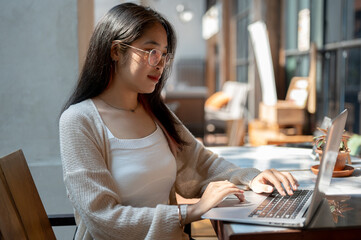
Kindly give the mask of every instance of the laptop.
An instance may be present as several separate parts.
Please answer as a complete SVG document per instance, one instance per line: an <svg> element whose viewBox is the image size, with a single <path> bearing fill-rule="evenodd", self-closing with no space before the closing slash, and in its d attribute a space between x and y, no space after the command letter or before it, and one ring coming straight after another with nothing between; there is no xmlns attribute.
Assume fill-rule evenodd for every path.
<svg viewBox="0 0 361 240"><path fill-rule="evenodd" d="M327 135L326 144L323 150L324 153L320 165L314 189L299 189L294 195L282 197L276 191L270 194L258 194L251 191L245 191L244 195L246 199L244 202L240 202L234 197L230 197L226 199L218 206L210 210L202 216L203 219L220 220L232 222L277 226L300 228L306 228L311 226L311 221L321 203L325 197L325 193L331 182L332 175L338 152L347 117L347 110L345 110L333 119ZM278 206L282 201L283 205Z"/></svg>

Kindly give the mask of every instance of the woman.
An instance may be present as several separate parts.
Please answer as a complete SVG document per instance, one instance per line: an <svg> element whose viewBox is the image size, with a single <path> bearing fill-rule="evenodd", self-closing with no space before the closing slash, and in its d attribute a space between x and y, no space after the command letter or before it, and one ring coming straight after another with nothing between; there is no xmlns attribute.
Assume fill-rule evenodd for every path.
<svg viewBox="0 0 361 240"><path fill-rule="evenodd" d="M176 38L172 27L163 17L153 10L130 3L126 3L114 7L101 19L92 36L86 60L76 88L64 108L60 121L60 141L65 183L69 198L74 207L78 228L75 239L186 239L183 229L183 225L200 219L201 215L222 201L227 195L234 194L243 200L243 192L234 184L243 184L258 192L272 192L274 186L280 193L285 194L282 183L289 195L297 188L297 181L288 173L281 173L275 170L267 170L261 173L255 169L240 169L204 148L169 110L162 101L161 92L170 71L172 56L175 52ZM195 205L177 205L175 192L186 198L201 198Z"/></svg>

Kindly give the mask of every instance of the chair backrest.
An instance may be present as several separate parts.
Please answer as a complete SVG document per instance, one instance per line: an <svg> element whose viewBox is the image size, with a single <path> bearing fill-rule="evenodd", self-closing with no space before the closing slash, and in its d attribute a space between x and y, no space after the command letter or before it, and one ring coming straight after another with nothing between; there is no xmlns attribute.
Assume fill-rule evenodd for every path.
<svg viewBox="0 0 361 240"><path fill-rule="evenodd" d="M32 239L36 240L45 239L56 239L50 223L40 198L26 161L22 150L19 150L4 157L0 158L0 238L7 239Z"/></svg>
<svg viewBox="0 0 361 240"><path fill-rule="evenodd" d="M226 81L222 87L222 91L226 93L230 98L230 100L227 105L225 109L225 111L229 112L232 116L235 116L233 118L237 119L243 117L246 110L246 105L248 94L249 89L249 85L246 83L237 82L233 81Z"/></svg>
<svg viewBox="0 0 361 240"><path fill-rule="evenodd" d="M313 114L316 110L316 77L317 55L317 48L315 44L316 43L312 43L310 48L310 52L309 56L310 60L309 71L309 75L306 77L298 77L296 76L292 78L287 92L286 99L295 102L299 106L307 109L309 113Z"/></svg>
<svg viewBox="0 0 361 240"><path fill-rule="evenodd" d="M287 94L286 97L286 101L290 101L294 103L298 106L304 108L306 107L307 100L309 95L309 78L307 77L293 77L288 88Z"/></svg>

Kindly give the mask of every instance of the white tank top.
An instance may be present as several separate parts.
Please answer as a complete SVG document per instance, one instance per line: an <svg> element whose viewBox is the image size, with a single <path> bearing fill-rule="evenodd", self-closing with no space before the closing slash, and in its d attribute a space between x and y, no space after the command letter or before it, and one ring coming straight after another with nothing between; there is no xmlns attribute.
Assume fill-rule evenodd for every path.
<svg viewBox="0 0 361 240"><path fill-rule="evenodd" d="M137 139L119 139L113 136L107 127L108 137L110 143L111 163L110 170L118 185L122 200L122 204L137 207L154 207L159 204L168 204L170 191L175 181L176 175L176 164L174 156L170 150L168 143L165 136L158 125L155 132L143 138Z"/></svg>

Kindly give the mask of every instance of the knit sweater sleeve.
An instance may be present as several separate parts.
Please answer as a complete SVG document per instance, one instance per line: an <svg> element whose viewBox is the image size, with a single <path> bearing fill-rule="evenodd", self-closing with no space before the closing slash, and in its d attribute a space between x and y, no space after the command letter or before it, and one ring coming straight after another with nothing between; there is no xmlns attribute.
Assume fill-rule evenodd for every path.
<svg viewBox="0 0 361 240"><path fill-rule="evenodd" d="M215 181L228 180L236 184L241 184L248 187L251 180L261 172L257 169L253 168L241 168L227 161L203 146L181 123L177 129L188 144L179 153L177 158L178 164L178 170L177 179L175 187L177 192L184 197L191 198L200 197L207 186L210 182Z"/></svg>
<svg viewBox="0 0 361 240"><path fill-rule="evenodd" d="M102 138L100 127L96 125L91 117L83 113L74 107L71 107L62 114L59 124L61 153L63 166L64 181L69 198L76 212L80 215L81 221L94 239L182 239L182 230L179 226L177 206L163 205L159 205L155 208L138 208L122 205L122 198L116 186L116 183L108 170L105 158L106 152Z"/></svg>

